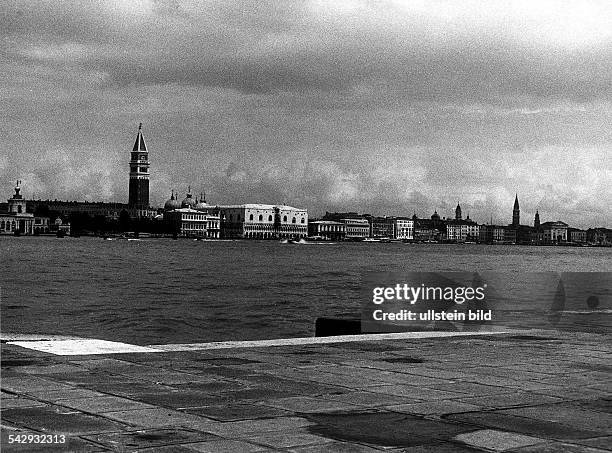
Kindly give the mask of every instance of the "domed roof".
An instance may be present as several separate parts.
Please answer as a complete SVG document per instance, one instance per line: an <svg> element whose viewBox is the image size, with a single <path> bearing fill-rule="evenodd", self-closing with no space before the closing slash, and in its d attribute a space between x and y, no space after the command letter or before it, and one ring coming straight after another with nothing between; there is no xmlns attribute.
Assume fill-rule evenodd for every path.
<svg viewBox="0 0 612 453"><path fill-rule="evenodd" d="M165 202L164 206L164 210L168 211L180 208L181 207L181 203L174 197L174 193L172 192L171 198Z"/></svg>
<svg viewBox="0 0 612 453"><path fill-rule="evenodd" d="M181 205L182 208L194 208L196 204L196 200L192 198L192 197L191 193L187 193L185 198L182 200Z"/></svg>

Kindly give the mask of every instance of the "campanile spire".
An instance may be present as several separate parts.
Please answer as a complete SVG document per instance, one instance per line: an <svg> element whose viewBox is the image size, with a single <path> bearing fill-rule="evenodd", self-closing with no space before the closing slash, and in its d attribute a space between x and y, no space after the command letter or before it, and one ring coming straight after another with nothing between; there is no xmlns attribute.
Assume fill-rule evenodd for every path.
<svg viewBox="0 0 612 453"><path fill-rule="evenodd" d="M131 154L129 180L129 199L128 204L130 208L141 210L146 210L149 206L149 165L148 152L142 132L142 123L140 123L138 129L137 136Z"/></svg>
<svg viewBox="0 0 612 453"><path fill-rule="evenodd" d="M516 194L515 197L514 205L513 210L512 225L518 227L520 224L520 210L518 198L518 194Z"/></svg>

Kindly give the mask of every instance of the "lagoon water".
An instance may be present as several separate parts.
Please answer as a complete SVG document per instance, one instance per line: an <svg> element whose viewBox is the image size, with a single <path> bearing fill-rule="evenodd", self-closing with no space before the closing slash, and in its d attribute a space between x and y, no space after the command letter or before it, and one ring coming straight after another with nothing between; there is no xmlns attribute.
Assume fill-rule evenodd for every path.
<svg viewBox="0 0 612 453"><path fill-rule="evenodd" d="M156 239L106 241L98 238L0 237L0 303L3 333L72 335L141 344L182 343L312 336L316 317L359 318L362 304L362 274L372 272L494 271L512 276L533 272L591 272L612 271L612 248L594 248L416 244L391 243L283 244L273 241L204 241ZM574 306L565 307L564 318L579 326L592 326L597 331L611 331L610 281L601 287L597 306L587 307L582 299ZM536 297L520 296L524 310L535 307L543 314L549 307L547 301L539 305ZM525 286L518 278L511 292Z"/></svg>

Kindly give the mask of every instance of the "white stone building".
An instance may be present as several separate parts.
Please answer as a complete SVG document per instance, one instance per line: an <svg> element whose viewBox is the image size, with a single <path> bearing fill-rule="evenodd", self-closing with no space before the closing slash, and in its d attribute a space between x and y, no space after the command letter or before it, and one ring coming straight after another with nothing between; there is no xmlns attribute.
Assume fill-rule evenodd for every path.
<svg viewBox="0 0 612 453"><path fill-rule="evenodd" d="M308 210L284 205L256 204L242 204L236 205L220 206L221 230L221 237L227 238L269 239L278 238L291 238L296 239L308 237Z"/></svg>

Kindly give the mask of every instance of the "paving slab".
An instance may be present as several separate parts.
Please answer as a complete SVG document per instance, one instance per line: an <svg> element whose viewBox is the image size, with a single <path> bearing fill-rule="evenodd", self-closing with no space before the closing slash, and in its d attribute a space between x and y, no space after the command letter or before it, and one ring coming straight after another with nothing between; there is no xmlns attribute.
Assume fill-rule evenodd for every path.
<svg viewBox="0 0 612 453"><path fill-rule="evenodd" d="M561 404L556 404L552 405L543 405L532 407L500 410L499 414L512 414L517 416L566 424L575 428L580 428L606 434L612 434L612 414L588 410L584 408Z"/></svg>
<svg viewBox="0 0 612 453"><path fill-rule="evenodd" d="M210 434L181 429L144 429L126 432L108 433L82 436L83 438L116 450L132 451L154 447L170 446L184 444L194 443L212 440L218 440L218 437Z"/></svg>
<svg viewBox="0 0 612 453"><path fill-rule="evenodd" d="M83 412L94 413L100 413L125 410L154 408L155 406L124 398L113 396L102 396L98 397L93 397L73 399L66 399L58 400L56 403L69 408L77 409Z"/></svg>
<svg viewBox="0 0 612 453"><path fill-rule="evenodd" d="M36 400L25 397L20 397L10 398L2 397L0 401L0 408L4 409L19 408L43 407L48 406L46 403Z"/></svg>
<svg viewBox="0 0 612 453"><path fill-rule="evenodd" d="M185 412L206 417L212 419L220 421L234 421L267 418L292 415L291 412L276 408L266 406L259 404L236 403L227 404L188 409Z"/></svg>
<svg viewBox="0 0 612 453"><path fill-rule="evenodd" d="M17 425L21 426L44 433L55 434L69 434L73 435L90 433L120 431L126 426L123 424L68 409L57 407L38 407L36 408L21 408L7 409L2 411L2 419L7 420Z"/></svg>
<svg viewBox="0 0 612 453"><path fill-rule="evenodd" d="M324 445L333 441L329 438L307 433L298 432L276 433L267 432L260 434L248 436L248 440L253 443L265 445L274 448L288 448L307 445Z"/></svg>
<svg viewBox="0 0 612 453"><path fill-rule="evenodd" d="M464 393L448 391L430 388L421 387L409 385L385 385L367 389L372 392L411 398L417 402L422 401L430 401L444 399L458 398L465 395Z"/></svg>
<svg viewBox="0 0 612 453"><path fill-rule="evenodd" d="M233 400L229 395L215 395L198 391L188 390L179 391L178 389L171 391L158 391L154 393L145 393L135 394L134 398L141 402L156 406L167 407L176 409L179 408L187 408L208 406L225 402L229 402Z"/></svg>
<svg viewBox="0 0 612 453"><path fill-rule="evenodd" d="M49 391L47 390L29 391L28 394L40 400L53 402L54 401L60 401L66 399L89 398L106 396L102 393L82 388L75 387L66 389Z"/></svg>
<svg viewBox="0 0 612 453"><path fill-rule="evenodd" d="M575 442L575 443L586 446L590 446L596 448L612 450L612 436L603 436L589 439L582 439Z"/></svg>
<svg viewBox="0 0 612 453"><path fill-rule="evenodd" d="M497 411L488 411L486 412L475 412L460 414L452 414L444 417L448 420L458 421L484 427L494 428L506 431L531 435L537 435L549 439L566 440L590 438L596 436L599 431L585 429L574 425L561 423L557 421L529 418Z"/></svg>
<svg viewBox="0 0 612 453"><path fill-rule="evenodd" d="M435 420L431 420L406 414L373 411L368 413L356 413L314 414L307 416L315 424L308 427L308 432L334 439L344 441L370 444L388 447L406 447L420 445L435 444L445 440L450 440L453 436L472 429L466 426Z"/></svg>
<svg viewBox="0 0 612 453"><path fill-rule="evenodd" d="M209 427L214 426L215 421L206 418L169 409L157 408L151 409L145 409L122 411L115 411L102 414L105 418L113 420L136 427L155 428L166 428L170 427L177 428L192 428L199 431L207 432Z"/></svg>
<svg viewBox="0 0 612 453"><path fill-rule="evenodd" d="M313 424L313 422L303 417L280 417L258 420L253 420L223 423L219 423L206 427L206 431L212 433L225 437L235 435L241 435L247 433L272 432L281 432L301 430Z"/></svg>
<svg viewBox="0 0 612 453"><path fill-rule="evenodd" d="M454 439L474 447L495 451L505 451L526 446L540 445L545 443L545 439L522 435L510 432L491 430L479 430L471 432L457 435Z"/></svg>
<svg viewBox="0 0 612 453"><path fill-rule="evenodd" d="M335 411L352 410L357 409L356 405L339 401L328 400L319 398L315 398L303 396L294 397L275 399L270 399L261 403L265 405L299 413L315 413Z"/></svg>
<svg viewBox="0 0 612 453"><path fill-rule="evenodd" d="M385 409L390 411L407 413L411 414L434 415L442 415L455 413L472 412L480 410L480 406L449 400L438 400L421 403L401 404L397 405L385 406Z"/></svg>
<svg viewBox="0 0 612 453"><path fill-rule="evenodd" d="M218 440L194 444L190 444L189 447L192 451L207 453L252 453L257 452L272 451L272 450L264 446L243 441L222 439L223 440Z"/></svg>
<svg viewBox="0 0 612 453"><path fill-rule="evenodd" d="M514 453L605 453L611 451L597 448L593 448L580 445L557 442L549 442L551 443L540 444L514 449L511 451Z"/></svg>
<svg viewBox="0 0 612 453"><path fill-rule="evenodd" d="M482 408L507 408L517 406L534 405L560 402L564 400L561 398L544 395L533 392L512 392L514 393L509 393L481 396L471 396L454 399L459 402L479 406Z"/></svg>
<svg viewBox="0 0 612 453"><path fill-rule="evenodd" d="M288 451L294 453L379 453L382 451L369 446L346 442L342 442L331 440L327 440L329 441L323 444L312 445L296 446L288 448Z"/></svg>

